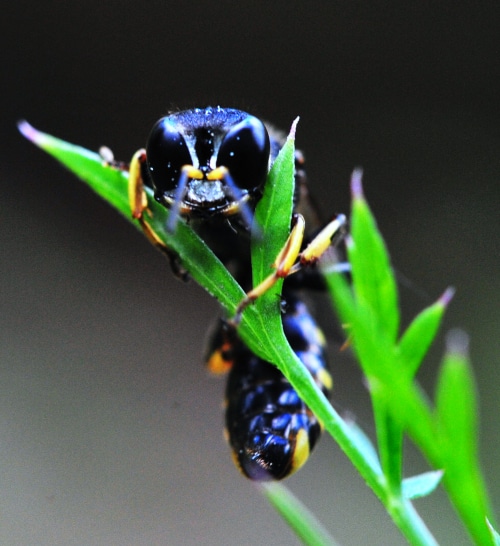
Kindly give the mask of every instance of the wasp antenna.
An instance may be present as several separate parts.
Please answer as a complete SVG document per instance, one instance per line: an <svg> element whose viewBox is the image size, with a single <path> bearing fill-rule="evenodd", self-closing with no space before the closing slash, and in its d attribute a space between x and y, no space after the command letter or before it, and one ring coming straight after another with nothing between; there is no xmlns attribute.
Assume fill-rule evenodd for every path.
<svg viewBox="0 0 500 546"><path fill-rule="evenodd" d="M168 221L166 226L169 233L174 233L180 214L180 207L184 196L186 191L188 178L188 170L191 166L186 166L182 168L182 169L178 185L175 191L173 204L170 210Z"/></svg>
<svg viewBox="0 0 500 546"><path fill-rule="evenodd" d="M249 205L245 195L238 187L227 169L224 175L224 179L234 199L238 202L239 212L245 225L252 231L252 235L258 237L262 236L259 226L253 226L254 215Z"/></svg>

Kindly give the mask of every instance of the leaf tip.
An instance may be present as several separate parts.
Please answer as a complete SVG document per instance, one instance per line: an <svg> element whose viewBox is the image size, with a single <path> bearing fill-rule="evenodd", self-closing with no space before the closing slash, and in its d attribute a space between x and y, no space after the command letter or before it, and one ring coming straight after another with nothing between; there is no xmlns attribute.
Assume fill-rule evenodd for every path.
<svg viewBox="0 0 500 546"><path fill-rule="evenodd" d="M24 120L19 120L17 123L17 127L20 132L23 136L29 140L34 141L35 141L37 135L37 131L27 121L23 119Z"/></svg>
<svg viewBox="0 0 500 546"><path fill-rule="evenodd" d="M298 123L300 119L300 116L297 116L293 122L288 136L287 139L290 140L295 140L296 130Z"/></svg>
<svg viewBox="0 0 500 546"><path fill-rule="evenodd" d="M438 300L444 307L447 307L453 298L455 293L455 288L453 287L448 287Z"/></svg>
<svg viewBox="0 0 500 546"><path fill-rule="evenodd" d="M353 172L351 176L351 192L353 199L363 199L363 193L362 182L363 170L360 168L356 168Z"/></svg>
<svg viewBox="0 0 500 546"><path fill-rule="evenodd" d="M47 140L47 135L39 131L33 127L30 123L25 120L19 120L17 124L18 129L23 136L27 139L32 142L39 147L43 148Z"/></svg>
<svg viewBox="0 0 500 546"><path fill-rule="evenodd" d="M446 345L447 353L457 355L463 357L468 357L469 341L469 337L467 333L459 328L456 328L449 331L446 336Z"/></svg>

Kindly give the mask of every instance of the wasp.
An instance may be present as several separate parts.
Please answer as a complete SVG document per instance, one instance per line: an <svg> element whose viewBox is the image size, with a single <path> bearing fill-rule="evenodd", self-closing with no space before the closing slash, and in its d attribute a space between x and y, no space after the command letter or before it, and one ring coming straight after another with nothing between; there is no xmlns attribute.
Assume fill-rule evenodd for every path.
<svg viewBox="0 0 500 546"><path fill-rule="evenodd" d="M240 310L257 298L280 277L286 278L317 259L343 230L345 218L340 216L330 223L303 249L305 223L302 214L296 213L290 237L277 259L275 273L260 285L251 289L250 269L250 233L255 207L262 195L268 173L284 142L284 135L254 116L235 108L208 107L174 112L158 120L151 130L146 147L135 152L129 167L129 197L132 216L139 221L146 237L169 256L174 272L181 277L186 277L177 257L155 234L147 222L145 185L153 189L155 199L170 210L167 229L173 231L180 218L185 218L223 262L234 267L236 278L248 292ZM260 481L286 478L304 464L321 434L321 425L278 369L251 352L239 337L237 327L227 321L222 321L211 340L206 361L211 372L229 371L226 394L225 428L236 465L247 478ZM285 281L281 307L284 332L294 351L326 395L331 392L332 382L327 361L324 336L296 291L306 281ZM296 151L294 208L298 211L306 188L303 155Z"/></svg>

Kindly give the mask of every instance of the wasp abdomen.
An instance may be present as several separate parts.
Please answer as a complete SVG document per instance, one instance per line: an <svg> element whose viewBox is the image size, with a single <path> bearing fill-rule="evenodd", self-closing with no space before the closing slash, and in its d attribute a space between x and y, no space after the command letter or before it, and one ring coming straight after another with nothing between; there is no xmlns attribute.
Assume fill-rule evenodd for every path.
<svg viewBox="0 0 500 546"><path fill-rule="evenodd" d="M300 398L291 385L275 366L259 358L248 349L236 336L227 351L227 344L224 358L231 361L232 366L227 387L226 427L235 462L244 475L254 480L278 480L289 476L304 464L321 434L321 424ZM303 302L291 298L287 303L283 321L284 331L294 351L326 395L331 389L331 377L327 369L324 338Z"/></svg>

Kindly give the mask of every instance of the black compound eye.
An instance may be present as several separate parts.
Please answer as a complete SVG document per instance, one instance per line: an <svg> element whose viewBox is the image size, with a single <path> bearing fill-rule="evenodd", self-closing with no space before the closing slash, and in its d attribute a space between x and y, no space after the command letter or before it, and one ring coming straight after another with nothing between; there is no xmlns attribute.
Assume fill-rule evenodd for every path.
<svg viewBox="0 0 500 546"><path fill-rule="evenodd" d="M268 171L270 148L270 141L268 133L264 125L258 118L249 115L242 121L231 128L222 141L217 158L217 166L226 166L235 184L241 189L252 190L262 185L265 181Z"/></svg>
<svg viewBox="0 0 500 546"><path fill-rule="evenodd" d="M154 187L157 192L162 194L175 189L177 185L182 167L187 164L192 164L192 160L183 135L178 131L176 123L170 117L163 117L154 126L149 136L146 149L148 166L152 179Z"/></svg>

